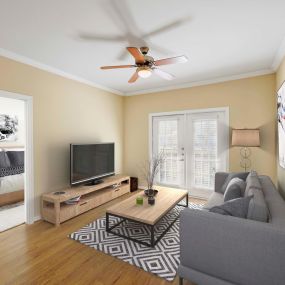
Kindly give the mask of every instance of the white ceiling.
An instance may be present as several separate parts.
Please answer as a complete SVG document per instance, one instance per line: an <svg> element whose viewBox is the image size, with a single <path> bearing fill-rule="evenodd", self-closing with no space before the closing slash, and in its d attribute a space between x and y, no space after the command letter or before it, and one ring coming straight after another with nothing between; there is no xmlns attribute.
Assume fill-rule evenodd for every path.
<svg viewBox="0 0 285 285"><path fill-rule="evenodd" d="M162 0L120 0L116 1L100 0L0 0L0 54L95 85L114 90L127 95L163 89L170 89L213 80L218 80L272 72L282 57L284 49L285 25L285 0ZM132 85L127 82L134 71L130 69L114 70L99 70L100 65L133 64L132 56L123 53L126 46L140 46L145 42L151 48L150 54L156 59L185 54L189 59L188 63L165 66L162 69L176 76L174 81L166 81L154 75L147 79L140 79ZM79 36L85 34L114 38L119 36L119 41L103 40L84 40ZM161 27L179 21L173 28L148 37L142 36Z"/></svg>

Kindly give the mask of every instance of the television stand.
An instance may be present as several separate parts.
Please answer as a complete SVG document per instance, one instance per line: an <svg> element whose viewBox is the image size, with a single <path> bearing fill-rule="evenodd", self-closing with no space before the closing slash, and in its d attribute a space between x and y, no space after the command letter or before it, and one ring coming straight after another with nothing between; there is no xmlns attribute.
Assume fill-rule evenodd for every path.
<svg viewBox="0 0 285 285"><path fill-rule="evenodd" d="M97 185L102 183L105 181L102 179L95 179L83 185L86 186Z"/></svg>
<svg viewBox="0 0 285 285"><path fill-rule="evenodd" d="M42 203L41 207L43 220L50 222L58 226L62 223L85 212L95 208L116 198L130 192L130 177L125 175L115 175L103 179L103 182L98 185L91 185L87 186L83 185L75 187L71 187L48 193L42 194ZM64 202L81 195L80 201L74 204L67 204Z"/></svg>

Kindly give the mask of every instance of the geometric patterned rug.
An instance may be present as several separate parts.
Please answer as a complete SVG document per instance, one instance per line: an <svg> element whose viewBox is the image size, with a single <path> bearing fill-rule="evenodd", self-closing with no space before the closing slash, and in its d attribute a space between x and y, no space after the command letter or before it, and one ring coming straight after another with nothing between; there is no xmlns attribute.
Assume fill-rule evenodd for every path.
<svg viewBox="0 0 285 285"><path fill-rule="evenodd" d="M105 231L105 217L103 217L94 221L75 232L69 235L70 238L95 249L122 260L132 265L134 265L146 271L157 275L162 278L164 278L168 281L172 281L175 277L180 258L179 237L179 218L159 242L152 248L112 234ZM135 238L140 240L149 242L149 228L140 224L129 221L125 221L112 230ZM172 221L176 218L184 207L176 206L156 225L155 230L156 235L159 235L167 226ZM189 208L197 209L201 209L202 205L189 202ZM118 222L119 218L110 216L110 226L114 223Z"/></svg>

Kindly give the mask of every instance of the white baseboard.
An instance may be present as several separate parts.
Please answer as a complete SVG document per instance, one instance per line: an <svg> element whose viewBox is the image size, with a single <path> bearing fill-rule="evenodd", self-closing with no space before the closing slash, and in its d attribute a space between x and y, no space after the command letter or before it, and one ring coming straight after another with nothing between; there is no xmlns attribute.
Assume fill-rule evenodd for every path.
<svg viewBox="0 0 285 285"><path fill-rule="evenodd" d="M34 217L34 222L38 221L42 219L40 215Z"/></svg>

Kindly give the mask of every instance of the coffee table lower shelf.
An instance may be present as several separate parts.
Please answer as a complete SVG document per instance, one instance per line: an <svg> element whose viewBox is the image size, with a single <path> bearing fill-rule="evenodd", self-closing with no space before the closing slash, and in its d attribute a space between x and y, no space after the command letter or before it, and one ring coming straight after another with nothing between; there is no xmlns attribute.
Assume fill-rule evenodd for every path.
<svg viewBox="0 0 285 285"><path fill-rule="evenodd" d="M128 218L118 215L106 212L106 231L113 234L118 236L138 243L149 247L154 247L168 231L176 221L179 217L178 215L167 227L155 240L155 227L156 225L164 216L154 224L150 224L129 218ZM145 226L149 227L150 231L150 242L145 242L129 236L112 231L115 228L121 224L126 221L129 221L144 225ZM110 227L110 216L120 218L120 221ZM187 194L180 202L184 199L186 200L186 204L185 205L179 204L179 203L174 206L175 208L176 205L186 207L187 209L189 201L188 196ZM170 211L174 208L171 208L165 215Z"/></svg>

